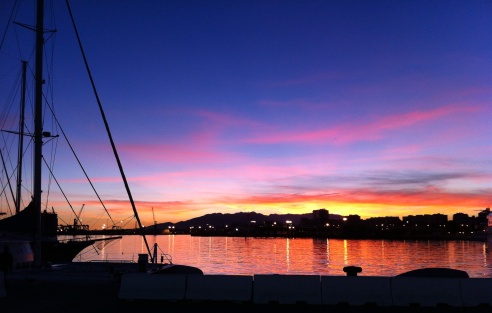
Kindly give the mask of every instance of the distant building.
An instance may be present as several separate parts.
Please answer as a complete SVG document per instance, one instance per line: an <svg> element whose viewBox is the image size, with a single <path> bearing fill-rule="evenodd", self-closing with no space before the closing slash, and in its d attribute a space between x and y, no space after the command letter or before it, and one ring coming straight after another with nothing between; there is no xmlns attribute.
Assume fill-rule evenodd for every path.
<svg viewBox="0 0 492 313"><path fill-rule="evenodd" d="M490 208L486 208L486 209L478 213L478 217L480 221L485 221L487 220L487 216L491 213Z"/></svg>
<svg viewBox="0 0 492 313"><path fill-rule="evenodd" d="M353 223L354 222L359 222L361 221L361 217L358 215L350 215L346 217L346 221L349 222Z"/></svg>
<svg viewBox="0 0 492 313"><path fill-rule="evenodd" d="M314 226L314 222L313 219L305 218L307 217L303 217L300 219L299 226L302 227L312 227Z"/></svg>
<svg viewBox="0 0 492 313"><path fill-rule="evenodd" d="M486 208L486 209L478 213L477 222L477 227L481 229L486 232L490 231L488 229L489 220L491 217L491 213L490 208Z"/></svg>
<svg viewBox="0 0 492 313"><path fill-rule="evenodd" d="M373 227L385 225L386 226L392 227L396 227L401 226L402 222L399 217L373 217L365 220L366 225Z"/></svg>
<svg viewBox="0 0 492 313"><path fill-rule="evenodd" d="M420 226L435 226L444 225L448 222L448 218L447 215L442 214L438 213L439 214L412 215L408 215L410 216L403 217L403 222L405 225Z"/></svg>
<svg viewBox="0 0 492 313"><path fill-rule="evenodd" d="M462 213L461 212L453 215L453 222L455 222L457 224L467 224L470 222L470 218L468 214Z"/></svg>
<svg viewBox="0 0 492 313"><path fill-rule="evenodd" d="M314 226L320 227L321 226L325 226L330 220L329 215L329 211L325 209L320 209L318 210L313 210L313 222Z"/></svg>

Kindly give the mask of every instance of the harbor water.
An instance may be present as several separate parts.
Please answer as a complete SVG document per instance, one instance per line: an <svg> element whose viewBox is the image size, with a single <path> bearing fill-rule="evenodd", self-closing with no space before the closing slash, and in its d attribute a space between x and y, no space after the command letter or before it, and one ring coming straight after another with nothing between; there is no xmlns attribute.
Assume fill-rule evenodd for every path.
<svg viewBox="0 0 492 313"><path fill-rule="evenodd" d="M159 247L159 255L166 253L172 256L173 263L198 267L206 274L250 275L263 274L345 275L342 268L349 265L361 266L363 270L359 275L368 276L393 276L414 269L429 267L444 267L464 270L473 278L492 278L492 251L487 251L485 242L473 241L360 240L295 238L208 237L194 237L187 235L160 235L146 237L151 248L156 242ZM100 250L90 247L81 252L73 261L129 260L137 262L139 254L148 252L141 236L127 236L102 246Z"/></svg>

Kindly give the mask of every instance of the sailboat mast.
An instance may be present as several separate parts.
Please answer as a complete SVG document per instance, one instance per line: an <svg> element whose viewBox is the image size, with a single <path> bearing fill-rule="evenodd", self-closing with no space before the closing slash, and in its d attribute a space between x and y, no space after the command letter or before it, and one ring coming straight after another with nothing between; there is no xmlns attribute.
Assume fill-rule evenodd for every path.
<svg viewBox="0 0 492 313"><path fill-rule="evenodd" d="M44 0L37 0L36 36L35 75L35 98L34 121L34 165L33 204L37 214L35 231L34 236L34 265L40 268L41 264L41 191L41 187L42 147L42 136L43 132L42 117L42 96L43 92L42 88L43 82L43 68L44 22Z"/></svg>
<svg viewBox="0 0 492 313"><path fill-rule="evenodd" d="M134 213L134 216L137 222L146 247L149 255L152 255L148 242L146 238L144 229L139 217L125 174L110 130L109 125L104 112L98 93L95 86L94 80L90 71L85 53L83 49L78 31L75 26L75 22L73 16L68 0L66 0L67 7L71 18L74 29L79 45L83 58L86 68L100 111L114 155L128 196Z"/></svg>
<svg viewBox="0 0 492 313"><path fill-rule="evenodd" d="M25 112L25 103L26 83L27 61L22 61L22 70L21 105L21 111L19 125L19 140L17 170L16 193L15 204L16 214L20 213L21 197L22 171L23 147L24 132Z"/></svg>

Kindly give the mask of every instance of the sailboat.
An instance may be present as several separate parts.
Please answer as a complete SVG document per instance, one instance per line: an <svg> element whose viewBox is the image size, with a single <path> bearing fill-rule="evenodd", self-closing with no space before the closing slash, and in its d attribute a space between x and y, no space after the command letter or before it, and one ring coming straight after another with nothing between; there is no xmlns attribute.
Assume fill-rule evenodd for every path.
<svg viewBox="0 0 492 313"><path fill-rule="evenodd" d="M14 259L17 267L27 267L34 261L34 257L31 245L34 243L33 238L33 230L36 229L36 223L38 219L37 211L32 200L23 210L20 210L21 202L21 173L23 166L22 162L23 158L23 139L24 119L21 117L20 122L19 141L17 169L18 172L16 185L17 187L16 194L17 196L13 198L15 206L15 214L0 221L0 246L8 246L10 251L15 252ZM45 210L40 214L41 226L41 241L42 251L41 260L43 264L54 263L63 263L70 262L83 250L99 241L110 241L121 238L120 236L111 238L91 238L90 236L74 237L62 241L58 240L58 217L54 210L51 213ZM23 90L24 92L26 65L27 62L23 61Z"/></svg>
<svg viewBox="0 0 492 313"><path fill-rule="evenodd" d="M32 244L34 267L40 267L45 261L56 262L70 261L83 249L95 243L98 239L85 238L85 240L73 240L62 242L56 239L56 232L52 231L57 228L57 220L56 213L52 212L42 211L41 202L41 173L43 157L42 151L43 147L43 139L51 135L43 130L43 115L42 111L43 93L43 55L44 35L46 31L44 27L44 0L37 0L36 17L36 28L31 28L36 34L35 64L34 131L33 135L34 141L34 177L32 201L23 211L7 219L0 221L0 233L4 231L13 232L22 230L19 224L23 224L25 231L32 233L30 239ZM88 65L68 0L67 5L78 42L99 108L112 149L116 161L132 208L134 217L141 231L148 254L139 254L139 263L146 263L150 260L155 266L151 267L148 273L157 274L166 274L183 273L204 274L200 269L190 266L173 264L169 258L161 256L161 264L157 264L157 244L151 250L146 239L144 229L139 217L112 135ZM121 237L112 237L99 240L113 240ZM163 264L164 259L169 261Z"/></svg>
<svg viewBox="0 0 492 313"><path fill-rule="evenodd" d="M81 251L97 242L109 242L121 238L121 236L98 238L92 238L88 236L75 236L62 240L58 240L58 217L54 210L50 212L41 209L41 175L43 140L53 138L50 133L43 130L43 114L42 109L43 95L43 65L44 25L44 1L37 1L37 25L33 27L18 23L17 24L35 31L36 35L35 78L34 132L30 134L24 134L24 112L26 93L26 75L27 61L22 61L21 116L19 120L19 132L3 130L18 135L17 179L15 197L12 191L12 197L15 207L15 214L0 220L0 248L8 247L13 255L15 267L28 267L33 265L38 267L45 264L71 262ZM21 182L23 163L23 140L24 136L32 137L34 142L34 172L32 200L23 210L20 209L21 203ZM10 181L8 177L7 182L10 186Z"/></svg>
<svg viewBox="0 0 492 313"><path fill-rule="evenodd" d="M51 136L36 126L37 132L30 134L24 134L24 113L26 86L26 75L27 61L22 61L22 68L21 117L19 121L19 132L4 130L19 136L18 147L16 193L12 196L15 207L15 214L0 220L0 247L3 251L7 246L13 255L15 267L27 267L32 266L35 259L33 249L37 246L41 248L42 254L38 253L39 259L37 264L60 263L71 262L81 251L99 241L110 241L121 238L120 236L111 238L92 238L88 236L71 238L64 240L58 240L58 217L55 212L41 211L41 206L39 182L34 183L38 191L34 192L31 202L21 211L21 181L23 165L23 136L30 136L34 138L35 143L35 149L39 150L38 145L42 145L42 139ZM39 170L35 175L39 181L41 177ZM38 161L35 166L35 172L40 163ZM10 185L10 181L7 177L7 184Z"/></svg>

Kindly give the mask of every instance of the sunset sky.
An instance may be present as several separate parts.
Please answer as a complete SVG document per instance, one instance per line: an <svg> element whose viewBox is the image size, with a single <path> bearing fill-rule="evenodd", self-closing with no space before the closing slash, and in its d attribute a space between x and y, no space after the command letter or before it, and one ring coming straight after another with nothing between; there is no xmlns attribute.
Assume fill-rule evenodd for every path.
<svg viewBox="0 0 492 313"><path fill-rule="evenodd" d="M92 73L143 224L152 224L152 207L158 222L176 222L215 212L304 213L323 208L340 215L357 214L363 217L443 213L451 216L458 211L474 215L492 204L492 1L344 1L340 0L278 1L204 1L70 0L71 5ZM45 34L47 54L46 94L81 162L115 221L130 221L132 212L89 82L64 1L46 1L46 28L57 28L56 35ZM11 23L6 30L15 0L0 2L2 46L0 50L0 92L2 129L7 128L6 106L19 104L13 78L18 76L21 59L27 59L33 71L33 32ZM85 204L82 220L97 228L108 219L63 140L59 140L54 173L76 212ZM53 183L48 200L64 221L71 222L73 214ZM12 20L33 25L34 1L21 1ZM47 121L44 130L61 135Z"/></svg>

